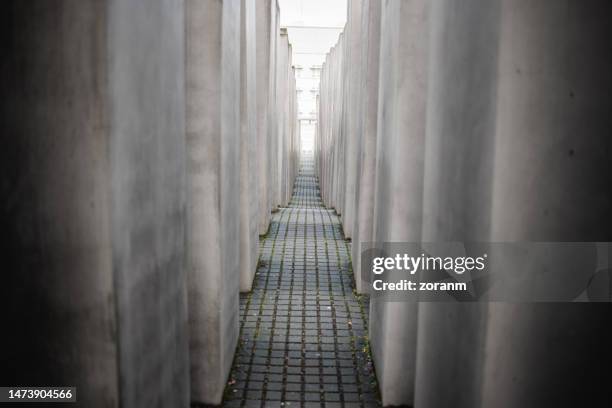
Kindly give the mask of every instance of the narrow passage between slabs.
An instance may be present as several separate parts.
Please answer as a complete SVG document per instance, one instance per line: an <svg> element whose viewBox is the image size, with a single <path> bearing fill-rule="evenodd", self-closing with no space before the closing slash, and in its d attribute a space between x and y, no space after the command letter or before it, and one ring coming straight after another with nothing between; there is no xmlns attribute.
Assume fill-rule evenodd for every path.
<svg viewBox="0 0 612 408"><path fill-rule="evenodd" d="M333 407L379 407L376 379L373 371L367 343L367 327L368 297L354 294L354 284L350 261L350 247L343 234L340 220L333 210L325 208L322 202L311 156L304 156L290 205L274 214L268 234L260 239L260 258L252 292L240 295L241 329L239 344L224 401L225 407L272 407L276 406Z"/></svg>

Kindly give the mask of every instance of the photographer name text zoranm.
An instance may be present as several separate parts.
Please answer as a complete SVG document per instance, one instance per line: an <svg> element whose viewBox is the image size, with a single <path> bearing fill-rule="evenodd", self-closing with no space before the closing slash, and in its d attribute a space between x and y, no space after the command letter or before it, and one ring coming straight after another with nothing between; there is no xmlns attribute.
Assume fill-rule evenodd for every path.
<svg viewBox="0 0 612 408"><path fill-rule="evenodd" d="M425 280L419 281L418 278L424 278L416 272L423 271L447 271L461 276L466 272L485 270L486 266L487 254L477 257L462 256L456 257L450 257L431 256L424 254L417 256L411 256L407 254L397 254L392 257L376 257L372 259L372 273L378 277L387 271L404 271L416 280L402 279L392 282L388 282L382 279L374 279L371 284L374 291L456 291L467 290L466 282L450 281L438 281L434 282Z"/></svg>

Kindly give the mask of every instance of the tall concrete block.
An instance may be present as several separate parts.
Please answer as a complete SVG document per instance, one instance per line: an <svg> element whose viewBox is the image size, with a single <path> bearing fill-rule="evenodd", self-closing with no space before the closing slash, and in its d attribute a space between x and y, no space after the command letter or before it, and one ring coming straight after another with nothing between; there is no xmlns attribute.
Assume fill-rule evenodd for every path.
<svg viewBox="0 0 612 408"><path fill-rule="evenodd" d="M362 56L363 70L360 87L363 91L361 99L361 118L362 122L358 136L357 157L357 175L355 197L355 214L351 249L356 288L361 294L368 289L363 286L361 276L361 243L373 241L373 224L377 131L379 70L380 42L381 2L368 0L364 2L362 16Z"/></svg>
<svg viewBox="0 0 612 408"><path fill-rule="evenodd" d="M326 81L329 85L325 88L329 88L327 102L322 98L321 105L322 112L327 112L328 118L328 129L322 134L323 146L327 146L327 154L323 156L327 163L327 172L324 176L327 181L327 186L321 181L325 193L322 197L328 207L334 208L335 204L334 185L335 187L335 168L336 140L338 115L333 113L342 107L341 102L338 100L337 93L340 83L336 81L336 66L341 63L341 59L336 59L332 57L341 46L341 38L342 34L340 34L338 43L331 49L325 65L322 70L322 76L326 74Z"/></svg>
<svg viewBox="0 0 612 408"><path fill-rule="evenodd" d="M332 47L321 67L319 94L317 98L317 129L314 140L314 160L316 173L319 179L319 183L322 200L325 204L329 206L329 188L330 142L331 114L328 102L331 93L330 74L330 54L335 47Z"/></svg>
<svg viewBox="0 0 612 408"><path fill-rule="evenodd" d="M346 75L343 69L345 56L345 33L341 33L335 46L330 50L322 67L321 73L318 130L316 137L316 149L315 160L318 164L318 174L323 202L328 206L335 209L337 213L342 214L344 205L345 187L346 119L344 110L347 104L346 91Z"/></svg>
<svg viewBox="0 0 612 408"><path fill-rule="evenodd" d="M379 81L374 88L378 99L375 137L368 139L370 91L367 84L371 55L369 39L371 4L362 3L363 70L361 76L363 128L358 132L356 196L359 200L352 229L354 266L358 265L359 243L366 240L442 242L455 241L610 241L607 217L612 203L610 171L610 95L612 58L601 38L610 37L611 6L603 2L468 1L460 7L449 0L382 2ZM612 356L607 347L611 339L608 307L590 304L419 303L385 303L373 297L370 315L370 339L384 405L408 404L419 407L605 406L610 404L608 364ZM347 224L350 214L351 126L358 126L351 117L351 51L351 14L345 32L327 57L322 70L315 158L324 203L336 208ZM373 208L361 220L362 208L367 208L367 153L375 151ZM372 231L366 239L362 229Z"/></svg>
<svg viewBox="0 0 612 408"><path fill-rule="evenodd" d="M185 159L184 28L183 1L140 1L128 3L116 1L108 4L109 27L108 31L110 91L111 177L113 264L117 305L121 406L129 407L172 406L187 406L189 398L188 346L185 251L186 192Z"/></svg>
<svg viewBox="0 0 612 408"><path fill-rule="evenodd" d="M329 102L330 118L329 143L330 148L329 165L329 207L338 208L337 192L339 182L338 177L339 161L340 135L342 124L343 94L342 68L343 62L343 34L340 34L338 42L330 53L329 80L332 88Z"/></svg>
<svg viewBox="0 0 612 408"><path fill-rule="evenodd" d="M362 19L364 0L349 0L347 6L347 23L344 30L346 43L344 60L347 62L345 70L345 87L346 108L344 112L345 167L344 172L344 190L342 208L342 218L344 234L349 238L353 236L353 226L357 198L356 194L358 150L362 123L362 93L361 80L363 71L362 38Z"/></svg>
<svg viewBox="0 0 612 408"><path fill-rule="evenodd" d="M343 34L341 33L335 46L330 50L325 69L329 91L328 102L322 104L323 108L327 105L329 128L325 138L329 150L327 159L328 163L327 186L326 190L327 197L322 197L329 207L336 208L337 206L338 167L339 163L338 157L339 137L341 126L343 99L342 98L342 81L340 76L342 73L342 62Z"/></svg>
<svg viewBox="0 0 612 408"><path fill-rule="evenodd" d="M294 183L299 164L300 147L298 130L299 124L297 114L297 99L295 73L292 60L292 47L289 43L287 70L287 103L285 124L286 146L284 156L285 162L283 180L283 193L284 195L282 205L287 205L290 201L292 196Z"/></svg>
<svg viewBox="0 0 612 408"><path fill-rule="evenodd" d="M328 133L328 122L327 110L325 105L326 97L329 87L327 84L327 65L329 64L326 58L321 67L319 89L319 93L316 98L317 124L314 137L313 148L313 153L315 172L319 180L319 185L322 201L326 204L327 196L326 190L327 176L327 148L326 137Z"/></svg>
<svg viewBox="0 0 612 408"><path fill-rule="evenodd" d="M610 241L612 234L609 219L612 204L610 164L612 147L611 130L612 57L603 39L612 35L612 6L605 1L559 3L555 2L502 1L500 16L497 116L495 135L491 228L491 241ZM610 404L609 373L611 331L609 327L610 307L600 304L491 304L488 312L482 405L503 407L549 405L562 406L605 406ZM542 272L534 268L528 273L537 274ZM580 373L577 377L564 373Z"/></svg>
<svg viewBox="0 0 612 408"><path fill-rule="evenodd" d="M297 113L297 95L295 73L295 69L292 60L292 48L290 44L290 58L288 66L289 72L289 110L287 124L289 135L289 143L287 156L289 161L288 162L285 203L289 203L293 194L293 189L298 170L301 149L299 132L300 126Z"/></svg>
<svg viewBox="0 0 612 408"><path fill-rule="evenodd" d="M317 97L317 125L314 140L313 153L316 174L319 180L319 186L323 203L328 203L328 188L327 184L328 180L328 145L329 123L327 106L326 106L329 89L328 80L328 68L329 63L326 58L321 68L319 94Z"/></svg>
<svg viewBox="0 0 612 408"><path fill-rule="evenodd" d="M0 116L3 130L0 166L2 170L1 196L6 205L2 205L2 253L6 263L0 288L3 320L9 328L1 338L2 383L10 384L72 383L80 389L80 401L99 407L117 407L119 403L119 384L116 303L114 288L110 185L111 174L108 126L109 109L106 57L106 19L97 20L96 16L106 14L106 6L92 1L85 1L62 8L40 3L15 1L3 4L2 26L8 58L0 64L0 87L3 97ZM53 41L61 32L66 43L75 45L74 52ZM82 41L89 45L79 50L75 48Z"/></svg>
<svg viewBox="0 0 612 408"><path fill-rule="evenodd" d="M314 171L319 180L319 186L322 199L323 200L324 191L323 182L325 171L325 160L323 156L324 152L323 135L326 131L327 123L322 123L326 117L323 111L321 95L326 91L326 86L324 89L325 73L325 62L322 63L320 74L319 91L315 101L316 105L315 110L317 114L317 124L315 127L315 132L313 140L313 151Z"/></svg>
<svg viewBox="0 0 612 408"><path fill-rule="evenodd" d="M297 83L296 85L295 68L291 59L290 64L290 95L291 99L290 103L291 105L289 125L291 129L290 169L289 178L289 187L287 191L287 202L289 202L293 194L293 190L296 178L298 174L300 166L301 144L300 124L298 116Z"/></svg>
<svg viewBox="0 0 612 408"><path fill-rule="evenodd" d="M319 186L322 196L323 190L321 183L321 176L323 173L323 169L322 146L321 133L325 127L325 125L321 123L322 118L321 99L321 94L323 90L322 84L324 80L323 72L325 64L325 62L323 62L320 73L320 87L319 92L316 96L315 101L315 111L317 114L317 124L314 129L313 146L313 158L315 175L317 175L319 179Z"/></svg>
<svg viewBox="0 0 612 408"><path fill-rule="evenodd" d="M428 1L398 1L385 2L382 7L378 125L373 237L377 243L390 242L420 242L421 236L425 137L428 52ZM414 400L414 385L416 366L416 333L418 304L413 302L388 302L382 297L372 297L370 311L370 334L373 356L380 385L383 405L412 405Z"/></svg>
<svg viewBox="0 0 612 408"><path fill-rule="evenodd" d="M610 15L610 7L603 3L542 3L502 2L477 2L457 8L450 2L434 2L432 14L432 48L426 163L423 239L427 241L609 241L609 230L600 223L610 205L610 195L606 190L608 172L602 171L609 148L610 119L604 113L610 81L600 82L610 71L611 60L596 41L610 29L603 23ZM608 308L592 304L420 304L416 406L431 407L458 406L604 406L609 402L603 361L609 361L610 331L607 327ZM456 103L465 100L473 101L467 106ZM562 374L580 372L579 378ZM575 155L579 148L583 157Z"/></svg>
<svg viewBox="0 0 612 408"><path fill-rule="evenodd" d="M273 0L270 5L270 10L271 16L269 30L270 28L270 59L268 75L270 76L269 83L270 82L268 120L269 124L268 131L268 148L267 177L269 181L268 192L270 199L268 211L276 210L279 204L279 188L280 184L279 179L278 163L279 137L279 126L278 122L281 108L280 108L278 91L279 83L278 77L279 65L279 53L280 31L279 23L280 17L279 7L277 1Z"/></svg>
<svg viewBox="0 0 612 408"><path fill-rule="evenodd" d="M267 232L270 221L271 198L269 193L270 187L269 170L269 128L271 127L269 115L269 110L272 109L270 96L271 88L271 71L272 17L272 5L276 3L271 0L255 1L256 9L256 82L257 102L258 174L259 216L258 225L259 235Z"/></svg>
<svg viewBox="0 0 612 408"><path fill-rule="evenodd" d="M286 100L284 110L284 119L283 123L284 131L284 139L282 175L281 194L281 206L287 206L291 198L293 188L295 159L294 154L295 144L295 133L297 117L295 110L296 89L295 88L295 73L292 64L292 48L291 44L287 43L288 56L285 68L286 86Z"/></svg>
<svg viewBox="0 0 612 408"><path fill-rule="evenodd" d="M489 234L493 161L493 137L495 121L499 2L482 0L459 4L449 1L432 1L430 12L430 48L423 209L423 242L486 242ZM415 407L479 407L480 402L487 307L487 303L437 302L419 303L417 361Z"/></svg>
<svg viewBox="0 0 612 408"><path fill-rule="evenodd" d="M276 67L276 128L275 149L273 153L275 154L275 168L273 169L275 182L274 193L274 206L279 206L284 205L286 195L285 172L287 165L285 153L288 145L288 139L286 123L288 119L288 96L289 74L288 70L289 52L289 46L288 37L286 29L280 29L278 40Z"/></svg>
<svg viewBox="0 0 612 408"><path fill-rule="evenodd" d="M241 93L240 107L241 111L240 170L240 291L250 291L257 265L259 243L258 239L259 231L258 227L259 215L258 160L257 92L256 51L256 2L252 0L241 0Z"/></svg>
<svg viewBox="0 0 612 408"><path fill-rule="evenodd" d="M79 405L93 407L189 406L189 397L184 229L186 212L185 175L183 5L181 1L96 2L98 1L57 1L53 5L32 1L4 2L1 25L6 49L0 68L0 88L4 99L0 111L3 134L0 192L3 202L0 218L3 230L4 278L0 295L3 302L3 320L10 329L1 337L2 384L77 386Z"/></svg>
<svg viewBox="0 0 612 408"><path fill-rule="evenodd" d="M302 145L301 138L301 124L299 120L298 111L297 87L295 71L295 67L292 65L292 86L293 90L292 93L293 101L292 100L293 133L292 168L291 181L291 187L288 193L292 196L296 178L297 178L301 164L300 165Z"/></svg>
<svg viewBox="0 0 612 408"><path fill-rule="evenodd" d="M332 82L333 78L333 68L334 62L330 57L338 45L338 44L330 50L326 63L322 66L321 95L321 119L319 119L323 125L320 137L322 142L321 147L321 156L323 161L320 185L322 189L322 198L328 207L333 207L332 199L333 177L333 166L334 162L332 160L334 153L332 134L335 118L333 115L333 107L332 102L335 88Z"/></svg>
<svg viewBox="0 0 612 408"><path fill-rule="evenodd" d="M187 239L189 278L188 283L191 372L191 401L219 405L229 372L238 336L238 299L240 275L239 241L240 181L240 166L236 166L240 158L240 0L190 0L185 3L186 47L186 114L189 190Z"/></svg>
<svg viewBox="0 0 612 408"><path fill-rule="evenodd" d="M322 177L321 184L323 188L322 197L327 206L334 207L334 197L333 193L334 179L334 167L335 163L333 160L335 153L335 141L332 135L335 135L335 125L337 118L334 114L334 110L342 105L334 105L336 95L336 90L339 85L336 81L335 66L340 62L332 57L340 46L340 37L339 42L331 49L325 64L322 69L322 76L325 80L326 86L321 85L322 92L328 88L328 92L322 94L321 106L322 114L327 114L327 121L324 115L321 120L323 124L328 124L323 129L321 135L322 141L322 157L325 162L325 172Z"/></svg>
<svg viewBox="0 0 612 408"><path fill-rule="evenodd" d="M343 79L343 67L344 63L343 59L344 35L340 34L338 42L331 52L330 63L330 81L332 84L332 93L330 99L331 119L330 140L331 156L330 154L329 195L329 205L340 212L340 207L339 192L342 186L341 182L342 178L340 174L343 165L342 161L343 155L342 150L342 115L344 104L343 91L344 87Z"/></svg>
<svg viewBox="0 0 612 408"><path fill-rule="evenodd" d="M297 110L295 90L295 76L291 61L291 49L286 30L280 30L280 11L276 0L257 2L257 57L258 127L258 142L260 210L259 233L263 234L267 231L270 220L270 212L281 206L287 205L291 198L294 178L297 171L297 156L292 156L290 152L295 148Z"/></svg>
<svg viewBox="0 0 612 408"><path fill-rule="evenodd" d="M336 79L338 88L336 97L339 104L334 110L336 117L336 126L334 142L334 172L333 205L338 215L342 216L344 207L346 156L346 140L347 134L346 121L347 99L348 75L347 77L345 67L348 62L346 60L346 49L348 45L347 33L343 33L342 41L337 49Z"/></svg>

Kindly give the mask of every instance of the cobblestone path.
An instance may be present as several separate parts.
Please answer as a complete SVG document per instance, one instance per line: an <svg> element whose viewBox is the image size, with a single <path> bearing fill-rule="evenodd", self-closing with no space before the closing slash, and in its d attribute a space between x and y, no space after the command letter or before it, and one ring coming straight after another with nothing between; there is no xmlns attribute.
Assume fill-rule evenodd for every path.
<svg viewBox="0 0 612 408"><path fill-rule="evenodd" d="M289 206L275 213L268 234L260 240L260 259L252 293L241 295L241 333L238 348L224 400L224 407L379 407L376 382L369 356L367 341L367 298L356 296L353 292L354 283L349 261L350 248L344 238L340 221L335 212L323 206L311 158L305 158L295 185L293 197Z"/></svg>

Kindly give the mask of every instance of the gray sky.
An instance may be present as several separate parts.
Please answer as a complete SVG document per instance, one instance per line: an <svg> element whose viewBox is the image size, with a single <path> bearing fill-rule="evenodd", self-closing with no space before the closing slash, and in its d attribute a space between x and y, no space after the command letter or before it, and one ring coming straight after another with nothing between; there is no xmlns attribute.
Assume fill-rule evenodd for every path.
<svg viewBox="0 0 612 408"><path fill-rule="evenodd" d="M292 62L296 69L296 80L298 111L298 117L300 121L302 150L311 150L316 123L316 98L319 86L319 78L311 68L321 66L329 49L337 42L338 36L343 29L346 21L347 7L347 0L278 0L280 11L280 27L287 27L289 40L292 45Z"/></svg>
<svg viewBox="0 0 612 408"><path fill-rule="evenodd" d="M292 45L294 54L293 58L294 62L302 65L316 63L320 64L324 60L324 55L335 43L346 21L346 0L279 0L281 27L288 27L289 39Z"/></svg>

